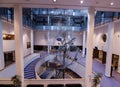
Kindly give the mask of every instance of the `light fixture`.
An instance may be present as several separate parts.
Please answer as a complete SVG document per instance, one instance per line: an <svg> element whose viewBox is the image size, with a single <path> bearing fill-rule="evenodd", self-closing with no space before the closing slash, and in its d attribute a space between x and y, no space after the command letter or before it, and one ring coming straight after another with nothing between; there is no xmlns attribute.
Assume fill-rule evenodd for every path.
<svg viewBox="0 0 120 87"><path fill-rule="evenodd" d="M80 0L80 3L83 4L83 0Z"/></svg>
<svg viewBox="0 0 120 87"><path fill-rule="evenodd" d="M2 37L5 38L6 38L6 34L3 34Z"/></svg>
<svg viewBox="0 0 120 87"><path fill-rule="evenodd" d="M111 6L114 5L114 2L111 2L110 4Z"/></svg>
<svg viewBox="0 0 120 87"><path fill-rule="evenodd" d="M53 0L53 2L56 2L58 0Z"/></svg>

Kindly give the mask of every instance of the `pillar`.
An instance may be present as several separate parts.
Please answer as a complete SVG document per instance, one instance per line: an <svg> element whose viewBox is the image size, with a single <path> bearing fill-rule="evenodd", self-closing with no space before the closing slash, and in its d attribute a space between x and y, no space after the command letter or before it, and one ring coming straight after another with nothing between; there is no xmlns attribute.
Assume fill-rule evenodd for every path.
<svg viewBox="0 0 120 87"><path fill-rule="evenodd" d="M14 8L14 25L15 39L15 54L16 68L16 75L19 75L22 83L21 85L23 85L20 87L24 87L24 67L23 63L24 65L23 56L23 32L22 17L22 7L18 5L15 5Z"/></svg>
<svg viewBox="0 0 120 87"><path fill-rule="evenodd" d="M110 24L109 22L108 29L108 35L107 48L106 62L105 75L105 76L110 77L111 70L112 56L112 51L113 41L114 37L113 39L114 31L114 23L112 21Z"/></svg>
<svg viewBox="0 0 120 87"><path fill-rule="evenodd" d="M47 34L48 40L48 52L49 54L51 49L50 42L50 33L49 29ZM50 16L48 16L48 25L50 25Z"/></svg>
<svg viewBox="0 0 120 87"><path fill-rule="evenodd" d="M50 32L49 30L47 34L48 40L48 52L49 54L51 49L50 42Z"/></svg>
<svg viewBox="0 0 120 87"><path fill-rule="evenodd" d="M84 31L83 34L83 42L82 53L82 57L85 57L85 51L86 39L86 31Z"/></svg>
<svg viewBox="0 0 120 87"><path fill-rule="evenodd" d="M85 67L86 65L85 72L85 81L86 87L92 87L92 78L91 80L92 76L92 61L93 47L93 41L94 27L94 8L90 7L92 8L88 8L88 21L87 34L87 41L86 46L87 50L86 48L87 52L86 50L86 64Z"/></svg>
<svg viewBox="0 0 120 87"><path fill-rule="evenodd" d="M33 34L34 32L31 28L31 54L34 53L34 46L33 41L34 43L33 38Z"/></svg>
<svg viewBox="0 0 120 87"><path fill-rule="evenodd" d="M119 52L119 56L118 67L118 73L120 73L120 54Z"/></svg>
<svg viewBox="0 0 120 87"><path fill-rule="evenodd" d="M0 17L0 70L2 70L4 68L5 64L4 57L3 48L3 44L2 31L2 21Z"/></svg>

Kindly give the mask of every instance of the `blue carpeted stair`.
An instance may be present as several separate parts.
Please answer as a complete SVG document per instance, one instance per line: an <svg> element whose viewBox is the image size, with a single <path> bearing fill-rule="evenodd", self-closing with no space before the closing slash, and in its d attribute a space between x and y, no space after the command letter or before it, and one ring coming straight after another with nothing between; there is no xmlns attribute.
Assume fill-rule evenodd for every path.
<svg viewBox="0 0 120 87"><path fill-rule="evenodd" d="M36 78L35 71L35 67L36 63L42 58L38 58L36 59L27 65L24 69L24 78L27 79L35 79Z"/></svg>
<svg viewBox="0 0 120 87"><path fill-rule="evenodd" d="M44 58L48 55L46 54L48 53L45 52L41 53L40 57L34 60L30 63L24 68L24 78L27 79L36 79L35 68L35 66L38 61L40 61L40 59Z"/></svg>

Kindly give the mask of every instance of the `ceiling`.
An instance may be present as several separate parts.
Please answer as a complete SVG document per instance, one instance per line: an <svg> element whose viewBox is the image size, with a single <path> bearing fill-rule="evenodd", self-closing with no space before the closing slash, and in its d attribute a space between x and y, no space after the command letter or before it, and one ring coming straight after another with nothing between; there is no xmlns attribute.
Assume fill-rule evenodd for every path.
<svg viewBox="0 0 120 87"><path fill-rule="evenodd" d="M83 4L80 3L80 0L58 0L55 2L52 1L54 0L0 0L0 7L12 7L17 4L19 4L23 6L23 7L38 8L60 8L75 9L85 9L90 7L94 7L96 10L107 11L115 11L120 12L120 0L83 0ZM115 3L112 5L110 5L111 2Z"/></svg>

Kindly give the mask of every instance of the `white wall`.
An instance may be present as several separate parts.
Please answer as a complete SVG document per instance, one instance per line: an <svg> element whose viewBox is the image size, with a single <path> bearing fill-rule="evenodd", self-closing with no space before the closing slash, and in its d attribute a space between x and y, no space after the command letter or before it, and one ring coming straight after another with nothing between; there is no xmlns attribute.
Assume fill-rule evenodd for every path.
<svg viewBox="0 0 120 87"><path fill-rule="evenodd" d="M33 44L38 45L47 45L48 44L47 39L47 31L42 31L38 30L40 31L35 31L34 35L35 43ZM58 45L59 41L56 40L57 37L59 37L60 33L59 31L50 31L50 37L51 45ZM70 37L71 35L71 38L75 37L76 38L74 42L74 45L82 45L82 34L79 33L81 32L71 32Z"/></svg>
<svg viewBox="0 0 120 87"><path fill-rule="evenodd" d="M94 47L97 46L99 50L102 50L106 51L107 39L106 42L103 42L102 37L103 34L106 34L107 36L107 28L108 26L106 24L105 26L99 27L95 29L94 34Z"/></svg>
<svg viewBox="0 0 120 87"><path fill-rule="evenodd" d="M106 51L107 44L107 40L106 42L103 42L101 36L103 35L101 34L106 34L107 36L108 29L108 25L106 25L95 29L94 36L94 46L97 46L99 50L103 50ZM115 22L115 26L114 24L115 28L114 29L114 33L113 46L112 53L119 55L120 55L120 22Z"/></svg>
<svg viewBox="0 0 120 87"><path fill-rule="evenodd" d="M3 28L2 33L4 34L8 33L6 34L14 34L13 28L13 24L10 23L5 21L2 21L2 26Z"/></svg>
<svg viewBox="0 0 120 87"><path fill-rule="evenodd" d="M3 52L12 51L16 50L15 49L15 41L13 40L3 40Z"/></svg>
<svg viewBox="0 0 120 87"><path fill-rule="evenodd" d="M114 23L114 31L113 40L112 44L113 42L112 50L112 54L116 54L119 55L119 59L118 63L119 61L118 68L118 72L120 72L120 19L119 21ZM108 29L108 25L104 25L106 26L103 26L99 28L95 29L94 38L94 46L97 46L99 50L103 50L106 51L107 46L107 42L104 43L101 38L101 35L106 33L107 35Z"/></svg>
<svg viewBox="0 0 120 87"><path fill-rule="evenodd" d="M103 42L101 38L102 34L107 34L108 25L104 25L106 26L102 26L95 29L94 36L94 46L97 46L99 50L103 50L106 51L107 41L105 42ZM119 46L120 42L120 22L116 22L115 25L114 37L113 46L113 53L120 55L120 44ZM47 42L47 32L45 31L34 31L34 44L37 45L45 45L49 44ZM30 30L28 29L24 29L23 39L24 49L24 56L28 55L29 53L30 55L30 49L31 51L30 47L28 50L27 47L27 42L30 42ZM3 22L2 21L3 31L2 33L5 33L14 34L13 26L14 25L9 23ZM71 34L70 32L71 38L75 37L76 38L74 42L75 45L82 45L82 36L83 38L82 34L79 33L81 32L72 32ZM6 41L4 39L3 43L3 47L4 51L11 51L9 50L13 51L14 49L14 40ZM57 35L58 37L60 32L58 31L50 31L50 37L51 45L58 45L58 41L54 38L57 38Z"/></svg>
<svg viewBox="0 0 120 87"><path fill-rule="evenodd" d="M116 53L120 55L120 22L116 23L115 22L115 27L114 36L114 40L113 45L114 43L113 48L113 53Z"/></svg>
<svg viewBox="0 0 120 87"><path fill-rule="evenodd" d="M30 47L28 50L27 48L27 42L30 42L30 29L24 28L23 31L23 44L24 52L24 56L28 56L26 55L30 54L30 49L31 51ZM2 33L5 34L14 34L14 28L13 24L9 23L5 21L2 21L2 26L3 28ZM7 51L11 51L15 50L15 44L14 40L3 40L3 49L5 53Z"/></svg>
<svg viewBox="0 0 120 87"><path fill-rule="evenodd" d="M35 43L34 41L35 45L47 45L47 32L43 31L35 31L34 34L34 39Z"/></svg>
<svg viewBox="0 0 120 87"><path fill-rule="evenodd" d="M27 42L30 42L31 40L31 35L30 37L31 32L30 29L24 28L23 33L23 44L24 52L24 56L29 55L31 52L31 48L27 48Z"/></svg>

